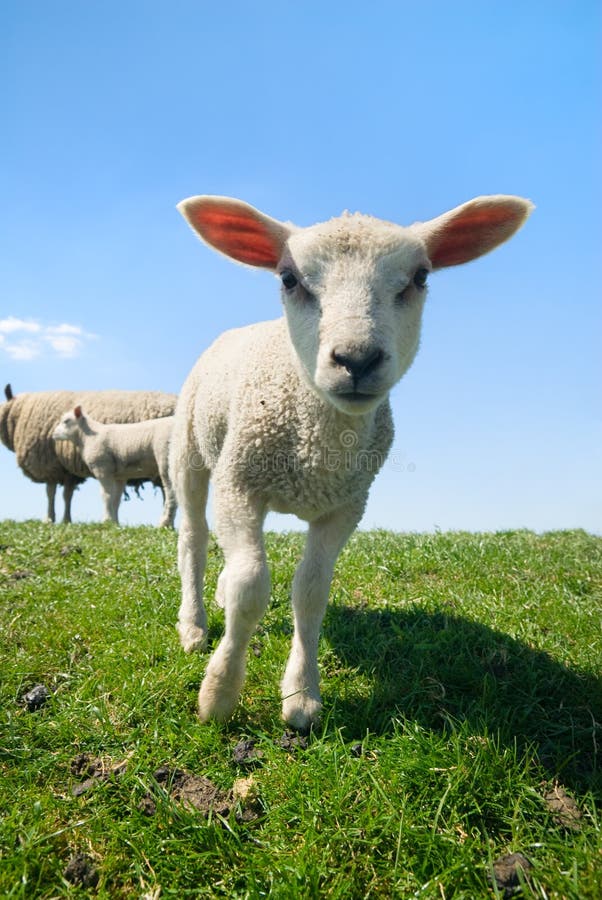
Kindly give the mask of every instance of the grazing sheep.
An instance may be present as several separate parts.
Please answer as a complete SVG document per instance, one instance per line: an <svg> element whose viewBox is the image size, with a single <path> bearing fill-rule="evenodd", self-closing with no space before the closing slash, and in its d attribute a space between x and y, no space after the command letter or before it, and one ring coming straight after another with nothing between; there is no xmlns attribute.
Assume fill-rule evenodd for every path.
<svg viewBox="0 0 602 900"><path fill-rule="evenodd" d="M151 419L135 423L119 424L103 424L93 419L82 410L81 406L76 406L73 410L64 414L53 433L52 438L58 442L68 441L78 448L82 458L95 478L100 481L105 509L105 521L118 522L118 509L127 482L131 479L161 479L164 495L164 505L159 527L173 527L176 509L176 502L168 471L169 442L174 416Z"/></svg>
<svg viewBox="0 0 602 900"><path fill-rule="evenodd" d="M176 403L176 395L151 391L62 391L36 392L14 395L9 384L5 389L6 403L0 404L0 440L10 450L16 453L18 464L26 476L36 483L46 483L48 498L48 521L55 521L54 498L57 484L63 485L65 504L63 522L71 522L71 499L75 487L91 475L78 450L70 443L55 444L51 434L64 411L81 403L98 421L131 422L173 415Z"/></svg>
<svg viewBox="0 0 602 900"><path fill-rule="evenodd" d="M218 602L225 606L225 634L209 660L199 694L199 718L224 720L232 714L243 686L247 645L270 597L270 580L261 528L268 510L292 513L309 522L307 545L293 582L294 637L282 684L283 717L293 728L306 729L318 721L321 707L317 658L319 635L336 558L362 516L371 483L386 458L394 436L388 393L411 365L418 347L427 276L433 270L466 262L488 252L513 235L531 211L532 204L516 196L479 197L431 221L403 227L355 213L304 229L277 221L236 199L193 196L178 207L193 229L208 244L236 261L271 270L281 279L284 318L226 332L200 357L185 383L177 404L171 451L171 473L181 511L178 553L182 592L178 629L183 648L189 651L206 646L207 626L202 596L208 534L204 511L210 474L214 485L215 530L226 560L217 585Z"/></svg>

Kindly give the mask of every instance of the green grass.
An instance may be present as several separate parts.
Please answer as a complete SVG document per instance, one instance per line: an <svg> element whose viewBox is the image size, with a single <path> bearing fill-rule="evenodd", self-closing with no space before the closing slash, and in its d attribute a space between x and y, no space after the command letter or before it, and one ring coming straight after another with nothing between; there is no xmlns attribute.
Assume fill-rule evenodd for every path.
<svg viewBox="0 0 602 900"><path fill-rule="evenodd" d="M28 898L95 896L111 898L312 898L474 898L501 896L487 881L493 860L517 850L534 864L524 896L584 900L602 897L602 780L600 760L602 709L602 541L583 532L407 535L378 532L355 535L339 559L320 647L325 722L304 751L282 749L278 685L290 643L289 589L303 541L299 535L268 535L268 550L273 576L273 601L255 639L243 701L231 724L200 726L195 717L196 695L207 657L184 655L173 629L179 603L175 535L154 529L2 523L0 530L0 897ZM206 776L225 791L245 772L234 764L231 751L242 737L253 737L264 756L252 774L261 803L260 818L248 823L203 816L171 800L152 777L161 764ZM114 764L127 759L126 772L74 797L71 761L84 751ZM542 796L557 781L583 813L572 829L556 821ZM62 876L70 857L79 851L91 857L99 875L97 888L74 887ZM30 713L19 700L38 682L53 691L45 707ZM212 596L221 560L214 546L209 555L208 596ZM219 640L224 614L209 603L211 640ZM154 816L145 815L138 805L150 791L158 805Z"/></svg>

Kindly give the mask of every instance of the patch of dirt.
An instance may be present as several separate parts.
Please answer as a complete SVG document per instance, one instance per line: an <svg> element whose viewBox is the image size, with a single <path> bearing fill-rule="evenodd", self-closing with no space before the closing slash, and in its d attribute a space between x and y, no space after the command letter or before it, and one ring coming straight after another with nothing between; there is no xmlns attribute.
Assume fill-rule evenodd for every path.
<svg viewBox="0 0 602 900"><path fill-rule="evenodd" d="M16 570L9 575L9 580L14 581L18 581L33 577L34 573L29 570Z"/></svg>
<svg viewBox="0 0 602 900"><path fill-rule="evenodd" d="M71 761L71 774L78 776L86 776L83 781L78 782L72 786L72 796L80 796L100 782L105 782L121 775L125 772L127 765L127 760L116 762L108 758L96 757L89 753L81 753Z"/></svg>
<svg viewBox="0 0 602 900"><path fill-rule="evenodd" d="M292 731L285 731L281 739L276 742L277 746L292 753L302 750L306 750L308 747L308 738L305 736Z"/></svg>
<svg viewBox="0 0 602 900"><path fill-rule="evenodd" d="M577 831L581 831L581 822L582 814L575 800L567 794L562 785L556 783L543 792L543 799L555 823L568 830Z"/></svg>
<svg viewBox="0 0 602 900"><path fill-rule="evenodd" d="M238 765L248 768L254 767L262 764L264 754L261 750L257 748L255 739L243 739L238 742L234 748L232 754L233 762Z"/></svg>
<svg viewBox="0 0 602 900"><path fill-rule="evenodd" d="M221 790L208 778L191 774L182 770L162 766L154 774L155 779L165 790L172 800L198 812L206 818L214 813L223 818L227 818L234 808L236 820L240 822L249 822L259 818L260 808L257 786L252 778L235 780L232 790ZM144 815L153 816L156 811L156 803L151 795L147 794L137 806Z"/></svg>
<svg viewBox="0 0 602 900"><path fill-rule="evenodd" d="M528 877L529 873L532 868L532 863L524 856L520 853L513 853L500 858L493 863L493 874L489 873L489 880L493 883L494 879L498 890L502 893L505 900L509 900L522 891L521 877L522 875L522 882L528 882Z"/></svg>
<svg viewBox="0 0 602 900"><path fill-rule="evenodd" d="M63 873L63 877L71 884L88 888L94 888L98 885L99 876L91 858L85 854L81 853L72 856Z"/></svg>
<svg viewBox="0 0 602 900"><path fill-rule="evenodd" d="M21 703L26 707L29 712L33 712L43 707L47 702L51 695L51 691L43 684L39 684L35 686L21 697Z"/></svg>
<svg viewBox="0 0 602 900"><path fill-rule="evenodd" d="M164 787L171 799L184 805L197 810L207 818L213 811L224 817L228 816L233 804L233 796L231 791L222 791L207 778L203 776L196 776L179 769L170 769L166 766L162 766L154 774L155 780ZM149 814L154 814L156 807L151 796L147 795L143 800L139 808Z"/></svg>
<svg viewBox="0 0 602 900"><path fill-rule="evenodd" d="M170 786L170 794L172 798L186 806L194 808L206 817L212 812L224 817L228 816L232 807L233 798L230 791L222 791L209 779L203 776L196 776L182 771L176 770Z"/></svg>
<svg viewBox="0 0 602 900"><path fill-rule="evenodd" d="M66 557L70 555L75 554L82 555L83 553L81 546L77 545L66 545L61 548L60 553L60 557Z"/></svg>

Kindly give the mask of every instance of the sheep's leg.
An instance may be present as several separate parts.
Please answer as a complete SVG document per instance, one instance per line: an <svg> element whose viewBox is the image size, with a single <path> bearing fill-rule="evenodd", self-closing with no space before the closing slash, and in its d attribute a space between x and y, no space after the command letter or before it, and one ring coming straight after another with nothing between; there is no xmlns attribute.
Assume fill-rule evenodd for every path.
<svg viewBox="0 0 602 900"><path fill-rule="evenodd" d="M66 475L63 487L64 512L63 517L63 523L68 524L72 522L71 513L71 505L73 494L77 485L77 481Z"/></svg>
<svg viewBox="0 0 602 900"><path fill-rule="evenodd" d="M178 538L178 566L181 580L182 592L177 628L182 646L187 653L205 648L207 639L207 625L206 614L203 602L203 583L206 561L208 538L208 528L205 515L208 490L209 474L206 469L198 469L185 465L179 474L178 493L181 511L181 520Z"/></svg>
<svg viewBox="0 0 602 900"><path fill-rule="evenodd" d="M50 523L54 523L56 518L55 513L55 507L56 483L46 483L47 502L47 517L46 521Z"/></svg>
<svg viewBox="0 0 602 900"><path fill-rule="evenodd" d="M320 630L327 604L335 562L341 550L361 517L364 504L360 507L344 508L310 523L304 556L295 574L292 593L294 632L291 651L281 686L283 702L282 712L284 720L298 730L305 731L319 722L321 707L318 662L318 645Z"/></svg>
<svg viewBox="0 0 602 900"><path fill-rule="evenodd" d="M245 677L247 648L257 624L269 601L270 593L270 578L265 555L262 531L264 511L253 510L243 522L234 523L230 517L233 510L240 509L240 505L230 506L232 496L222 512L216 497L216 531L226 559L226 566L219 580L225 607L225 633L209 661L199 694L199 715L202 722L212 718L223 721L231 715L238 701Z"/></svg>

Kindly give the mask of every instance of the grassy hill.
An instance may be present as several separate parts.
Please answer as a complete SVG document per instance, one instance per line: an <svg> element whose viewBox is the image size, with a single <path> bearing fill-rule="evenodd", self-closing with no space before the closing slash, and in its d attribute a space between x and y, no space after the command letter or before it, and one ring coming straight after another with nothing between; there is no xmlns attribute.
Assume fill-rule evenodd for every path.
<svg viewBox="0 0 602 900"><path fill-rule="evenodd" d="M303 539L297 534L267 536L274 599L252 643L243 702L229 725L199 725L194 704L207 656L186 656L180 649L174 627L179 600L175 534L148 528L1 522L0 541L0 897L48 898L90 895L111 898L363 898L367 897L474 898L512 895L512 878L524 897L587 899L602 897L602 541L583 532L409 535L375 532L355 535L339 559L320 646L324 707L324 725L306 740L286 732L279 718L279 684L290 642L289 589ZM211 599L222 557L214 545L209 555L207 596ZM224 614L209 602L212 644L220 638Z"/></svg>

